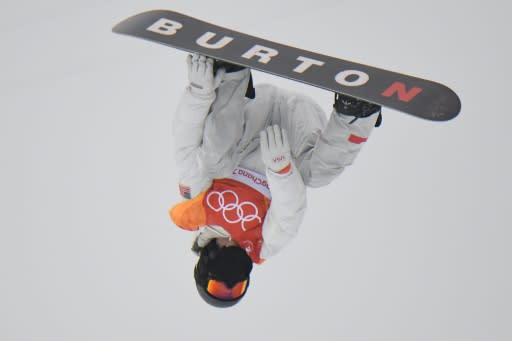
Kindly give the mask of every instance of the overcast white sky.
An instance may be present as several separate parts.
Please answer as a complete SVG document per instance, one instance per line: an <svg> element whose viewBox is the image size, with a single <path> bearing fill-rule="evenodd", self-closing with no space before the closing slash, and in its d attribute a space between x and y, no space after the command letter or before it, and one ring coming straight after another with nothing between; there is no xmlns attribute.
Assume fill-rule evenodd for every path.
<svg viewBox="0 0 512 341"><path fill-rule="evenodd" d="M512 181L509 90L511 52L509 11L502 0L356 1L211 1L47 1L3 0L0 12L0 300L0 340L206 340L282 340L503 341L512 339L511 212ZM385 109L383 126L375 131L355 164L329 187L309 191L309 208L299 237L281 253L253 271L251 287L245 301L232 309L219 311L205 305L197 295L192 274L195 257L189 250L192 236L170 224L166 210L179 199L171 150L171 117L186 82L185 53L167 47L111 33L111 26L134 13L157 8L171 9L258 36L299 47L442 82L455 90L462 98L462 114L448 123L431 123ZM255 72L255 82L270 82L310 94L329 112L332 102L331 93Z"/></svg>

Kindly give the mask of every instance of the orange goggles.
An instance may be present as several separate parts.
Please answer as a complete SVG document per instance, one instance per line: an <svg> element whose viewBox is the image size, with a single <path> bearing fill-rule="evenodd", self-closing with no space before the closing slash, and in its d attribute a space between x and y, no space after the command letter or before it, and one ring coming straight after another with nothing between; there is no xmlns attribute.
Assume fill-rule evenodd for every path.
<svg viewBox="0 0 512 341"><path fill-rule="evenodd" d="M247 288L248 283L247 279L239 282L230 289L224 282L213 279L209 279L207 283L206 290L210 295L216 298L224 300L232 300L237 299L244 295Z"/></svg>

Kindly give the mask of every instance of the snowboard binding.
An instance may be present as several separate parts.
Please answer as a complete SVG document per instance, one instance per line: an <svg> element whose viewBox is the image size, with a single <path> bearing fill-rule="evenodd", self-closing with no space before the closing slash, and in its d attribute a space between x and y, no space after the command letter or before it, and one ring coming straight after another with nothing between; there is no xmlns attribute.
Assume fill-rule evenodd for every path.
<svg viewBox="0 0 512 341"><path fill-rule="evenodd" d="M363 118L368 117L377 113L379 115L375 126L378 127L382 124L381 106L376 104L372 103L349 96L337 93L335 93L335 99L333 107L338 114L342 114L348 116L353 116L356 118L349 123L355 122L359 118Z"/></svg>

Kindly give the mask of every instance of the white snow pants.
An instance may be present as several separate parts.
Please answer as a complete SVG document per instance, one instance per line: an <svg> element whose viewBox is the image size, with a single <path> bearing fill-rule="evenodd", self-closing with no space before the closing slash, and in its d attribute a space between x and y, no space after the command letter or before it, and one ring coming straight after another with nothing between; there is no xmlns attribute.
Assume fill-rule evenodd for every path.
<svg viewBox="0 0 512 341"><path fill-rule="evenodd" d="M211 178L227 177L237 164L265 175L265 170L259 150L259 132L269 126L276 124L282 127L287 133L294 163L299 170L306 185L312 187L319 187L328 184L353 162L374 126L377 115L359 119L352 123L354 117L340 115L333 111L328 121L326 114L317 103L308 97L300 94L289 92L271 85L256 86L256 99L244 98L249 80L249 69L227 74L217 91L217 95L204 124L201 159Z"/></svg>

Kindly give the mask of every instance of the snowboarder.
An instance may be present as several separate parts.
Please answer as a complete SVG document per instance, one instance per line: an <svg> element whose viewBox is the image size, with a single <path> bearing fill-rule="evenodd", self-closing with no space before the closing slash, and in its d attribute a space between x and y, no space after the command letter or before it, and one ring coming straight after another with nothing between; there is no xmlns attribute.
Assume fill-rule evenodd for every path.
<svg viewBox="0 0 512 341"><path fill-rule="evenodd" d="M269 85L253 86L250 69L195 54L187 57L189 82L173 119L173 131L176 163L178 168L180 193L186 200L172 207L169 213L174 223L181 228L197 233L192 249L199 255L194 274L197 290L206 302L217 307L227 307L236 304L246 294L253 263L259 264L280 251L297 233L306 209L306 186L317 187L327 185L352 163L374 127L381 123L380 106L336 93L332 112L328 121L323 110L310 98Z"/></svg>

